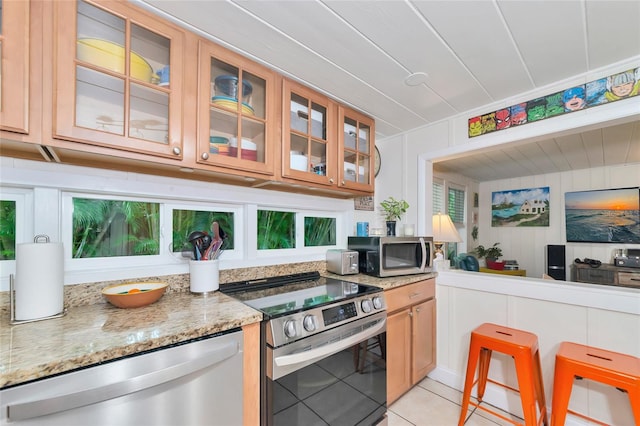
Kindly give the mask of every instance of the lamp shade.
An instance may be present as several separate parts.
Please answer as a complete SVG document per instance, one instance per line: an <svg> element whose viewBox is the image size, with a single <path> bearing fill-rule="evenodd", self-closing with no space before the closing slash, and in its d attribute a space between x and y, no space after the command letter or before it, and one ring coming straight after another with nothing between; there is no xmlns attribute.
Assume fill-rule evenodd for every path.
<svg viewBox="0 0 640 426"><path fill-rule="evenodd" d="M446 214L438 213L432 217L433 233L434 242L461 242L462 240L453 223L450 217Z"/></svg>

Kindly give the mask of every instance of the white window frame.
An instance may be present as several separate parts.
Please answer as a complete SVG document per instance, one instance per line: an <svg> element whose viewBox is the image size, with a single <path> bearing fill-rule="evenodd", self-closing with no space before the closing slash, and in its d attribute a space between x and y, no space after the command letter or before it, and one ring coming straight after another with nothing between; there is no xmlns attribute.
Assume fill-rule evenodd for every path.
<svg viewBox="0 0 640 426"><path fill-rule="evenodd" d="M34 214L34 194L32 189L28 188L7 187L3 186L0 189L0 199L15 202L16 210L16 227L15 234L16 252L18 244L33 242L34 234L34 224L33 220ZM9 275L15 275L16 269L16 260L0 260L0 290L9 290Z"/></svg>
<svg viewBox="0 0 640 426"><path fill-rule="evenodd" d="M346 235L345 226L346 220L344 220L345 213L341 212L323 211L313 211L307 210L253 205L251 210L253 214L248 221L250 235L255 235L250 244L250 258L254 257L257 259L273 259L281 257L288 257L304 255L326 255L327 249L339 247L341 242L339 236ZM295 247L288 249L266 249L258 250L257 245L257 214L258 210L265 210L286 212L295 214L296 234ZM304 246L304 217L324 217L336 219L336 245L324 246L312 246L308 247Z"/></svg>
<svg viewBox="0 0 640 426"><path fill-rule="evenodd" d="M163 225L166 221L166 212L162 207L163 201L156 198L137 196L126 196L115 194L98 194L64 191L61 195L62 212L61 219L61 232L64 248L65 270L70 272L77 271L86 271L100 269L107 269L128 268L157 265L164 261L169 253L168 247L163 241ZM122 201L146 202L159 204L159 225L160 229L159 254L155 255L133 256L121 256L90 258L72 258L73 222L73 198L77 198Z"/></svg>
<svg viewBox="0 0 640 426"><path fill-rule="evenodd" d="M236 212L234 250L222 255L220 265L221 270L325 260L328 246L304 247L303 233L295 250L264 251L258 256L256 245L257 206L263 209L290 211L302 216L295 221L303 225L304 215L336 217L336 248L347 247L347 227L352 224L353 201L349 200L229 185L212 182L206 182L76 166L21 160L17 162L3 163L3 187L27 188L34 193L31 204L25 202L23 240L32 241L35 233L50 235L51 241L62 242L65 247L65 285L185 274L189 272L188 259L171 253L169 247L172 237L172 209L176 207L183 209L218 210L230 209ZM71 259L72 223L72 197L108 199L122 199L160 203L161 245L159 255L84 259ZM3 268L0 278L3 290L8 290L9 276Z"/></svg>
<svg viewBox="0 0 640 426"><path fill-rule="evenodd" d="M212 204L199 202L179 203L167 202L160 208L166 211L164 217L166 218L165 223L161 223L161 237L166 236L168 251L170 257L184 259L187 263L189 259L178 255L171 250L173 235L173 210L185 210L215 212L228 212L234 214L234 228L233 232L234 238L234 249L230 250L228 249L224 250L221 256L224 260L242 260L246 245L245 240L244 224L246 215L244 206L220 203L214 203ZM211 232L208 230L200 230L205 231Z"/></svg>

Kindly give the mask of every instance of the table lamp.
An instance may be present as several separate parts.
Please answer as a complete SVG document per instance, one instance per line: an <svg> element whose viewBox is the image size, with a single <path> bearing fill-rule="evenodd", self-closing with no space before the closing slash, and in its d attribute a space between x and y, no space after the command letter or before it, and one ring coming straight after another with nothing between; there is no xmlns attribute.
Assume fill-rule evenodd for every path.
<svg viewBox="0 0 640 426"><path fill-rule="evenodd" d="M445 257L442 248L443 244L447 242L461 242L462 240L449 215L440 213L437 214L432 217L433 235L435 250L435 259L444 259Z"/></svg>

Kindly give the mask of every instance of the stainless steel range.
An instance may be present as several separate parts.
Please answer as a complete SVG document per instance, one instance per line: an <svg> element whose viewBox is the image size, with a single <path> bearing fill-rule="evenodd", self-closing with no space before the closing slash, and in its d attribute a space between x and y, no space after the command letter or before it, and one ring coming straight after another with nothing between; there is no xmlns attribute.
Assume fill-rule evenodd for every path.
<svg viewBox="0 0 640 426"><path fill-rule="evenodd" d="M220 290L263 312L261 370L261 424L283 426L339 424L344 425L378 425L386 422L386 306L382 289L339 279L320 277L319 273L314 272L222 285Z"/></svg>

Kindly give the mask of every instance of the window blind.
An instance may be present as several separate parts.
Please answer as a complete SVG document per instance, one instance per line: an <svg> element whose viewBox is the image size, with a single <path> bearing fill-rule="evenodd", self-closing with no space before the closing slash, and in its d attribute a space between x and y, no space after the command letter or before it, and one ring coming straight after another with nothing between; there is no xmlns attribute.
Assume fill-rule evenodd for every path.
<svg viewBox="0 0 640 426"><path fill-rule="evenodd" d="M433 187L432 191L433 203L433 214L441 213L445 213L444 204L444 186L442 182L437 182L434 180L432 185Z"/></svg>
<svg viewBox="0 0 640 426"><path fill-rule="evenodd" d="M464 190L453 188L448 188L448 208L447 212L451 218L454 223L463 224L464 222L465 192Z"/></svg>

